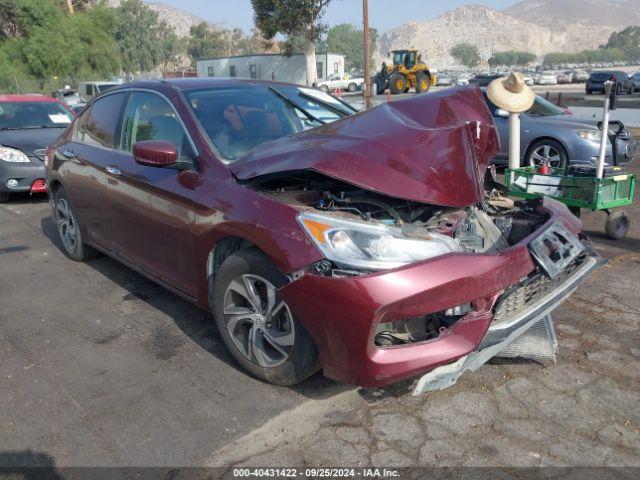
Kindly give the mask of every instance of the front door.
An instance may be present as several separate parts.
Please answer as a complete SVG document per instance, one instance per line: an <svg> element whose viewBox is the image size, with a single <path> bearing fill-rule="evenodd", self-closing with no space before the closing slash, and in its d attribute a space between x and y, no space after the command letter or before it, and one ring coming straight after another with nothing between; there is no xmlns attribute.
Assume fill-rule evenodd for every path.
<svg viewBox="0 0 640 480"><path fill-rule="evenodd" d="M118 162L110 166L108 182L111 223L114 234L116 254L140 269L188 295L194 296L196 267L192 263L194 213L193 190L195 172L139 165L133 158L132 147L137 141L150 140L166 140L174 143L180 155L195 160L194 148L175 110L164 97L149 91L132 91L124 116L120 147L124 154Z"/></svg>

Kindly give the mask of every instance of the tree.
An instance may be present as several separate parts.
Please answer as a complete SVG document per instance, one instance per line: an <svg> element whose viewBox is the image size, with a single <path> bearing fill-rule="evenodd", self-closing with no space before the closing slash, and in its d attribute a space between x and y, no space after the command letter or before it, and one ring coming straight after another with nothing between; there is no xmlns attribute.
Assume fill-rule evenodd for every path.
<svg viewBox="0 0 640 480"><path fill-rule="evenodd" d="M150 71L161 65L172 61L177 53L178 41L176 34L164 21L159 20L158 14L140 0L123 0L121 4L117 9L117 28L114 36L119 45L122 58L122 68L127 73Z"/></svg>
<svg viewBox="0 0 640 480"><path fill-rule="evenodd" d="M512 66L517 65L519 66L526 65L532 62L536 59L536 55L528 52L514 51L506 51L504 52L496 52L488 61L489 65L493 67L499 65Z"/></svg>
<svg viewBox="0 0 640 480"><path fill-rule="evenodd" d="M479 50L477 46L473 44L466 42L456 44L450 51L450 54L457 60L461 63L468 68L473 68L480 64L481 58Z"/></svg>
<svg viewBox="0 0 640 480"><path fill-rule="evenodd" d="M364 52L363 31L358 29L351 24L338 24L329 29L327 33L324 47L328 52L344 54L346 67L350 69L360 70L364 70ZM376 29L370 29L371 39L371 52L375 51L375 47L378 37Z"/></svg>
<svg viewBox="0 0 640 480"><path fill-rule="evenodd" d="M271 40L279 33L285 36L289 45L293 38L301 36L304 40L304 51L306 62L307 84L311 85L317 82L317 72L316 65L315 44L327 27L319 22L325 12L327 7L331 0L252 0L252 4L255 14L255 23L267 40ZM291 48L286 49L290 52Z"/></svg>
<svg viewBox="0 0 640 480"><path fill-rule="evenodd" d="M600 48L609 49L618 49L623 51L628 60L634 61L640 59L640 26L630 26L619 32L613 32L610 37L606 45Z"/></svg>
<svg viewBox="0 0 640 480"><path fill-rule="evenodd" d="M193 64L198 60L224 55L228 53L223 33L217 30L212 29L210 25L205 22L191 26L190 31L190 36L187 42L187 52Z"/></svg>

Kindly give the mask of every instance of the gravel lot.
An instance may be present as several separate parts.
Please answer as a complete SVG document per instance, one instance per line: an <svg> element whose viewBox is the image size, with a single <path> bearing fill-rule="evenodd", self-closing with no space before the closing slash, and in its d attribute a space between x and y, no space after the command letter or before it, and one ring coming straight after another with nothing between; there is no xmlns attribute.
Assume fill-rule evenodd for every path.
<svg viewBox="0 0 640 480"><path fill-rule="evenodd" d="M603 237L604 214L584 214L585 229L610 264L601 268L555 313L560 345L558 365L546 368L533 362L495 361L473 374L465 374L453 388L416 397L409 396L411 381L385 389L356 389L316 376L295 389L271 387L241 373L224 350L209 316L104 256L86 264L73 263L60 253L46 200L25 197L0 208L0 465L35 464L62 466L338 465L429 466L537 466L541 465L640 466L640 332L640 297L636 294L640 279L640 219L638 203L629 209L634 223L628 239L618 242ZM638 174L638 157L632 169Z"/></svg>

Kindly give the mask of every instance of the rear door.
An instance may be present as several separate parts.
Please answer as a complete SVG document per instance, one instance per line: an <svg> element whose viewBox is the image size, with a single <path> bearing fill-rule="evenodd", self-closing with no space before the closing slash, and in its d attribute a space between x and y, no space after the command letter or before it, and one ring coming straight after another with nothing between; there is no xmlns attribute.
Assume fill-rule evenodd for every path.
<svg viewBox="0 0 640 480"><path fill-rule="evenodd" d="M124 116L120 145L121 155L117 162L111 163L108 182L111 222L114 233L116 253L123 259L154 277L193 297L196 271L193 259L194 189L194 177L199 174L194 171L179 171L173 168L162 168L139 165L134 159L131 148L139 140L166 140L175 144L180 156L196 161L195 149L176 111L165 97L152 91L132 91Z"/></svg>
<svg viewBox="0 0 640 480"><path fill-rule="evenodd" d="M85 109L77 120L70 141L59 146L56 151L56 155L62 162L60 168L64 188L72 204L86 239L90 242L110 250L112 243L109 222L109 212L107 195L106 168L123 154L114 147L119 143L120 122L128 94L127 92L118 92L106 96L93 103L89 108Z"/></svg>

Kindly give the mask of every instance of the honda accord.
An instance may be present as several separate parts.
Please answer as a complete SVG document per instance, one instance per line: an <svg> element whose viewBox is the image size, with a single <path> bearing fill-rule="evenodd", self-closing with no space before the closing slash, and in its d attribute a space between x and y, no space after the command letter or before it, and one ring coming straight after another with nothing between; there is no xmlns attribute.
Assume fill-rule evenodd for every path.
<svg viewBox="0 0 640 480"><path fill-rule="evenodd" d="M580 221L559 203L546 199L515 204L498 193L499 187L487 173L490 160L500 148L493 120L478 87L461 87L385 104L361 113L321 91L286 84L234 79L178 79L136 83L112 89L93 100L46 155L47 175L53 214L65 253L73 260L84 261L101 251L212 313L219 334L238 363L256 377L280 385L294 385L320 369L329 377L356 385L379 386L440 368L473 369L480 359L499 351L532 326L549 320L548 314L601 262L580 232Z"/></svg>

